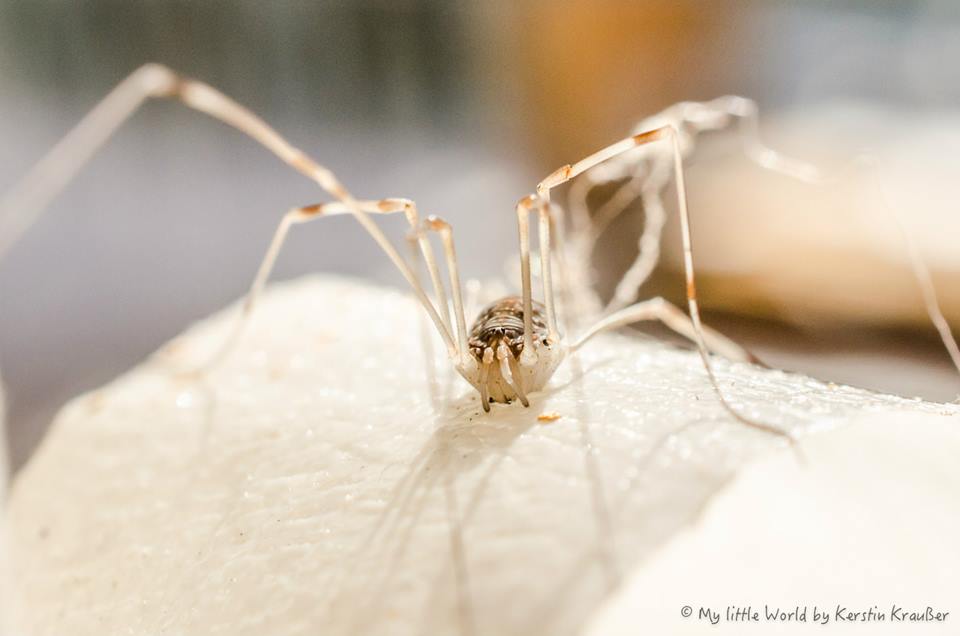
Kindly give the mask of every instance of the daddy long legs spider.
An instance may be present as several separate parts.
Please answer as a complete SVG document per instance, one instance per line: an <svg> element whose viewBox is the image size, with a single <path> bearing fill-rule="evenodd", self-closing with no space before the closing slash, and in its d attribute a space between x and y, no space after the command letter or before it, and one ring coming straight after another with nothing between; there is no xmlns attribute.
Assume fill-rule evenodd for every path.
<svg viewBox="0 0 960 636"><path fill-rule="evenodd" d="M697 132L725 127L733 120L742 121L748 155L763 166L803 179L815 179L815 169L763 147L756 136L756 108L748 99L729 97L702 103L682 103L643 123L643 129L576 162L552 172L516 204L521 272L521 295L503 298L483 310L471 327L467 326L452 226L439 216L422 216L413 200L405 198L359 199L331 171L291 144L258 116L205 83L181 76L165 67L149 63L120 82L0 203L0 257L10 247L84 164L133 113L149 98L169 98L224 122L259 142L286 164L313 181L334 200L290 209L282 218L241 307L239 319L219 350L199 371L214 367L231 351L256 304L292 226L329 216L349 213L376 242L410 286L445 345L452 365L480 393L482 407L489 412L491 403L528 402L528 394L542 390L564 359L586 344L595 334L640 321L658 320L695 343L713 391L726 410L741 423L763 431L786 436L785 432L743 415L726 402L710 361L710 351L747 362L751 357L733 342L702 324L697 301L689 213L687 208L683 162ZM645 197L672 179L676 187L676 207L680 218L688 315L659 297L632 303L628 301L655 262L662 219L647 224L640 257L619 288L613 303L577 338L568 337L561 323L554 286L553 251L566 247L561 213L551 201L551 191L583 174L589 183L632 174L630 185ZM375 215L403 214L428 271L432 299L414 270L390 242L373 219ZM539 264L543 303L534 302L531 266L531 215L537 216ZM449 297L430 238L433 233L440 238L449 280ZM583 218L574 213L573 221L583 227Z"/></svg>

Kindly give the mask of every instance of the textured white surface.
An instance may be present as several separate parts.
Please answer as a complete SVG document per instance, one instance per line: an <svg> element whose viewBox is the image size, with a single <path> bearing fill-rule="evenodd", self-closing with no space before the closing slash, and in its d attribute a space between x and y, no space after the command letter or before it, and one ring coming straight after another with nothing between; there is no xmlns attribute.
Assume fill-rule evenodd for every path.
<svg viewBox="0 0 960 636"><path fill-rule="evenodd" d="M13 488L11 509L22 622L35 634L475 634L575 634L628 573L696 518L707 501L752 457L783 442L732 423L711 393L696 355L657 344L614 335L595 339L579 357L566 361L545 392L531 396L531 407L495 406L492 415L483 416L476 393L446 368L438 341L424 347L422 313L405 294L347 280L312 278L276 287L266 295L240 348L203 386L172 380L164 367L199 359L219 342L232 315L215 316L176 341L157 359L67 406ZM719 376L735 407L799 433L832 426L868 412L933 413L957 417L958 407L922 403L824 384L799 376L718 361ZM542 413L558 413L555 421L538 420Z"/></svg>
<svg viewBox="0 0 960 636"><path fill-rule="evenodd" d="M956 634L960 629L960 555L956 544L960 531L960 428L955 417L879 414L861 418L850 426L806 439L803 446L808 461L804 467L782 454L750 465L710 504L696 530L684 532L640 569L593 620L588 636L633 636L641 624L648 633L675 634L809 633L813 630L847 632L855 622L855 633L884 634ZM923 614L929 606L937 613L949 613L943 621L904 621L894 607ZM759 622L730 621L725 613L728 606L750 607L759 613ZM768 611L775 607L787 612L801 609L792 621L768 619ZM849 612L870 612L878 614L861 621L849 621ZM700 610L712 609L716 625ZM690 607L691 617L680 615L684 606ZM814 617L815 608L827 617Z"/></svg>

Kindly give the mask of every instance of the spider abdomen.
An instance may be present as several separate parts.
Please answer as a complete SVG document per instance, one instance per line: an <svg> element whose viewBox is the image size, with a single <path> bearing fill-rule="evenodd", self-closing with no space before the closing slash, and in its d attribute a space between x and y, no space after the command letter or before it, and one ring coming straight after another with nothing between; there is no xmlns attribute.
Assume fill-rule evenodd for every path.
<svg viewBox="0 0 960 636"><path fill-rule="evenodd" d="M524 320L523 301L519 296L509 296L494 302L481 311L471 329L468 344L471 352L477 360L481 360L487 348L495 349L500 342L506 345L517 359L523 349ZM543 305L534 301L532 317L533 335L535 340L542 341L547 338L548 331L544 316L545 310Z"/></svg>

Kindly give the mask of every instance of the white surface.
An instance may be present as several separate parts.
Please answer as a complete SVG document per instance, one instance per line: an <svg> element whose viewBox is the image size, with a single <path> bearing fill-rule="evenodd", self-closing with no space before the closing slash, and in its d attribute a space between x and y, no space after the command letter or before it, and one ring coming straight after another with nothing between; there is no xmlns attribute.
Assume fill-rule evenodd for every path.
<svg viewBox="0 0 960 636"><path fill-rule="evenodd" d="M656 634L830 633L885 634L956 634L960 629L960 506L957 501L960 490L960 429L955 418L885 415L862 417L851 426L805 439L806 466L799 466L790 455L780 455L752 464L710 504L697 528L682 533L635 575L592 622L588 636L637 635L639 625ZM903 621L904 612L925 614L927 607L945 616L943 621ZM749 608L760 620L736 619L736 608ZM771 618L778 611L798 611L794 619ZM852 622L849 612L867 613ZM693 615L682 617L684 606Z"/></svg>
<svg viewBox="0 0 960 636"><path fill-rule="evenodd" d="M498 406L484 417L475 393L437 358L426 364L422 313L405 294L337 278L308 278L269 291L237 353L202 386L174 381L162 369L199 358L218 343L233 315L214 317L175 342L157 359L67 406L13 487L11 508L21 620L35 634L416 634L576 634L623 578L697 517L703 507L748 459L783 442L732 423L711 393L696 355L620 336L600 337L562 367L545 392L531 396L531 408ZM719 377L738 409L799 433L833 426L865 413L943 414L957 419L958 407L904 400L718 360ZM536 416L553 411L562 417L544 424ZM431 356L443 351L433 338Z"/></svg>

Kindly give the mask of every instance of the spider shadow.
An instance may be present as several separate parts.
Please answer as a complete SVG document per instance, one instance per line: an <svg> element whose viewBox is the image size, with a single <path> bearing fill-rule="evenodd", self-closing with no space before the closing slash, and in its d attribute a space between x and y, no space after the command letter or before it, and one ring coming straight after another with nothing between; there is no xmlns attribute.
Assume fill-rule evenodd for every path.
<svg viewBox="0 0 960 636"><path fill-rule="evenodd" d="M464 394L434 412L435 429L408 463L405 471L391 491L385 506L369 531L359 543L350 560L367 560L381 564L379 580L363 585L370 590L370 604L356 608L356 618L349 633L363 633L369 628L368 621L377 616L400 569L410 543L420 523L426 505L435 490L443 489L449 538L450 557L437 580L431 595L440 596L452 576L461 634L476 634L467 563L467 546L464 540L464 528L469 526L486 494L490 483L516 440L537 424L536 407L544 399L531 396L531 408L517 414L517 405L494 405L492 414L484 414L477 399L472 394ZM481 470L464 498L458 484L462 477Z"/></svg>
<svg viewBox="0 0 960 636"><path fill-rule="evenodd" d="M593 549L587 549L573 562L564 575L558 577L557 582L528 616L524 632L533 632L541 625L548 624L562 609L566 600L574 596L579 590L591 568L599 564L609 566L610 552L616 550L616 545L613 539L615 515L609 517L610 523L611 541L609 548L600 543ZM628 504L631 496L646 472L651 469L655 460L666 447L670 440L695 426L698 422L687 422L664 433L652 444L647 452L636 463L627 483L613 502L611 509L620 511ZM611 579L607 571L605 594L614 591L622 582L622 577L618 570L615 578ZM656 546L647 549L646 555L650 553ZM646 554L638 554L641 560Z"/></svg>
<svg viewBox="0 0 960 636"><path fill-rule="evenodd" d="M463 530L472 523L496 474L518 439L538 425L537 417L547 398L563 390L577 390L586 473L592 484L593 509L599 528L610 528L610 519L589 440L587 405L581 380L591 372L615 361L611 356L584 369L577 363L567 381L530 396L530 409L520 408L518 404L492 406L492 412L486 415L472 390L453 397L457 379L428 368L429 406L435 428L411 459L405 462L405 470L391 490L386 505L345 563L367 560L379 564L364 586L368 602L357 606L350 633L367 633L387 601L432 494L442 489L447 521L449 558L432 584L432 593L437 603L448 603L451 582L460 634L477 634L467 561L468 549ZM182 391L195 394L194 406L201 421L194 450L185 460L184 483L180 496L187 498L192 480L199 478L205 458L211 450L210 441L216 434L219 406L215 388L201 378L174 380ZM202 553L234 515L244 479L237 474L230 504L215 526L196 546ZM333 581L331 603L335 603L354 590L355 573L346 566ZM159 600L166 606L189 602L182 592L171 592ZM428 626L435 603L428 603L421 621ZM466 491L460 478L469 474L473 476ZM183 571L182 578L202 565L202 561ZM168 585L167 589L179 589L178 585ZM380 475L384 479L389 466Z"/></svg>
<svg viewBox="0 0 960 636"><path fill-rule="evenodd" d="M582 380L592 372L613 362L613 357L604 358L585 369L579 356L573 354L568 362L572 367L571 378L564 384L553 388L551 392L569 389L575 393L576 414L583 453L583 473L589 486L590 500L595 526L594 540L574 562L566 575L560 578L559 583L544 594L529 615L529 620L520 633L532 633L551 623L560 613L565 601L585 578L585 574L593 567L599 567L603 577L603 594L608 595L620 585L622 578L616 546L614 518L610 511L610 506L594 445L590 425L593 420L590 412L586 386Z"/></svg>
<svg viewBox="0 0 960 636"><path fill-rule="evenodd" d="M365 560L382 564L377 575L362 586L370 591L369 603L357 608L350 633L362 633L370 628L370 623L379 613L398 574L431 495L438 489L443 490L449 537L450 558L433 584L432 595L437 603L444 602L443 594L452 580L461 634L476 633L464 530L472 523L493 479L516 441L539 424L537 417L550 395L578 386L585 375L613 361L613 357L595 362L586 370L577 361L571 377L565 383L531 395L529 408L520 408L518 404L493 405L491 413L484 413L473 391L451 399L433 400L434 431L407 463L405 471L391 490L383 510L350 557L351 561ZM582 386L577 391L578 413L585 477L589 484L592 511L596 519L598 549L591 552L601 556L609 587L615 586L620 578L615 557L607 551L612 544L612 520L589 432L589 406ZM340 579L335 596L346 594L347 579ZM473 475L466 493L460 478ZM431 613L426 608L423 619L426 632ZM432 388L449 388L449 384L430 382Z"/></svg>

